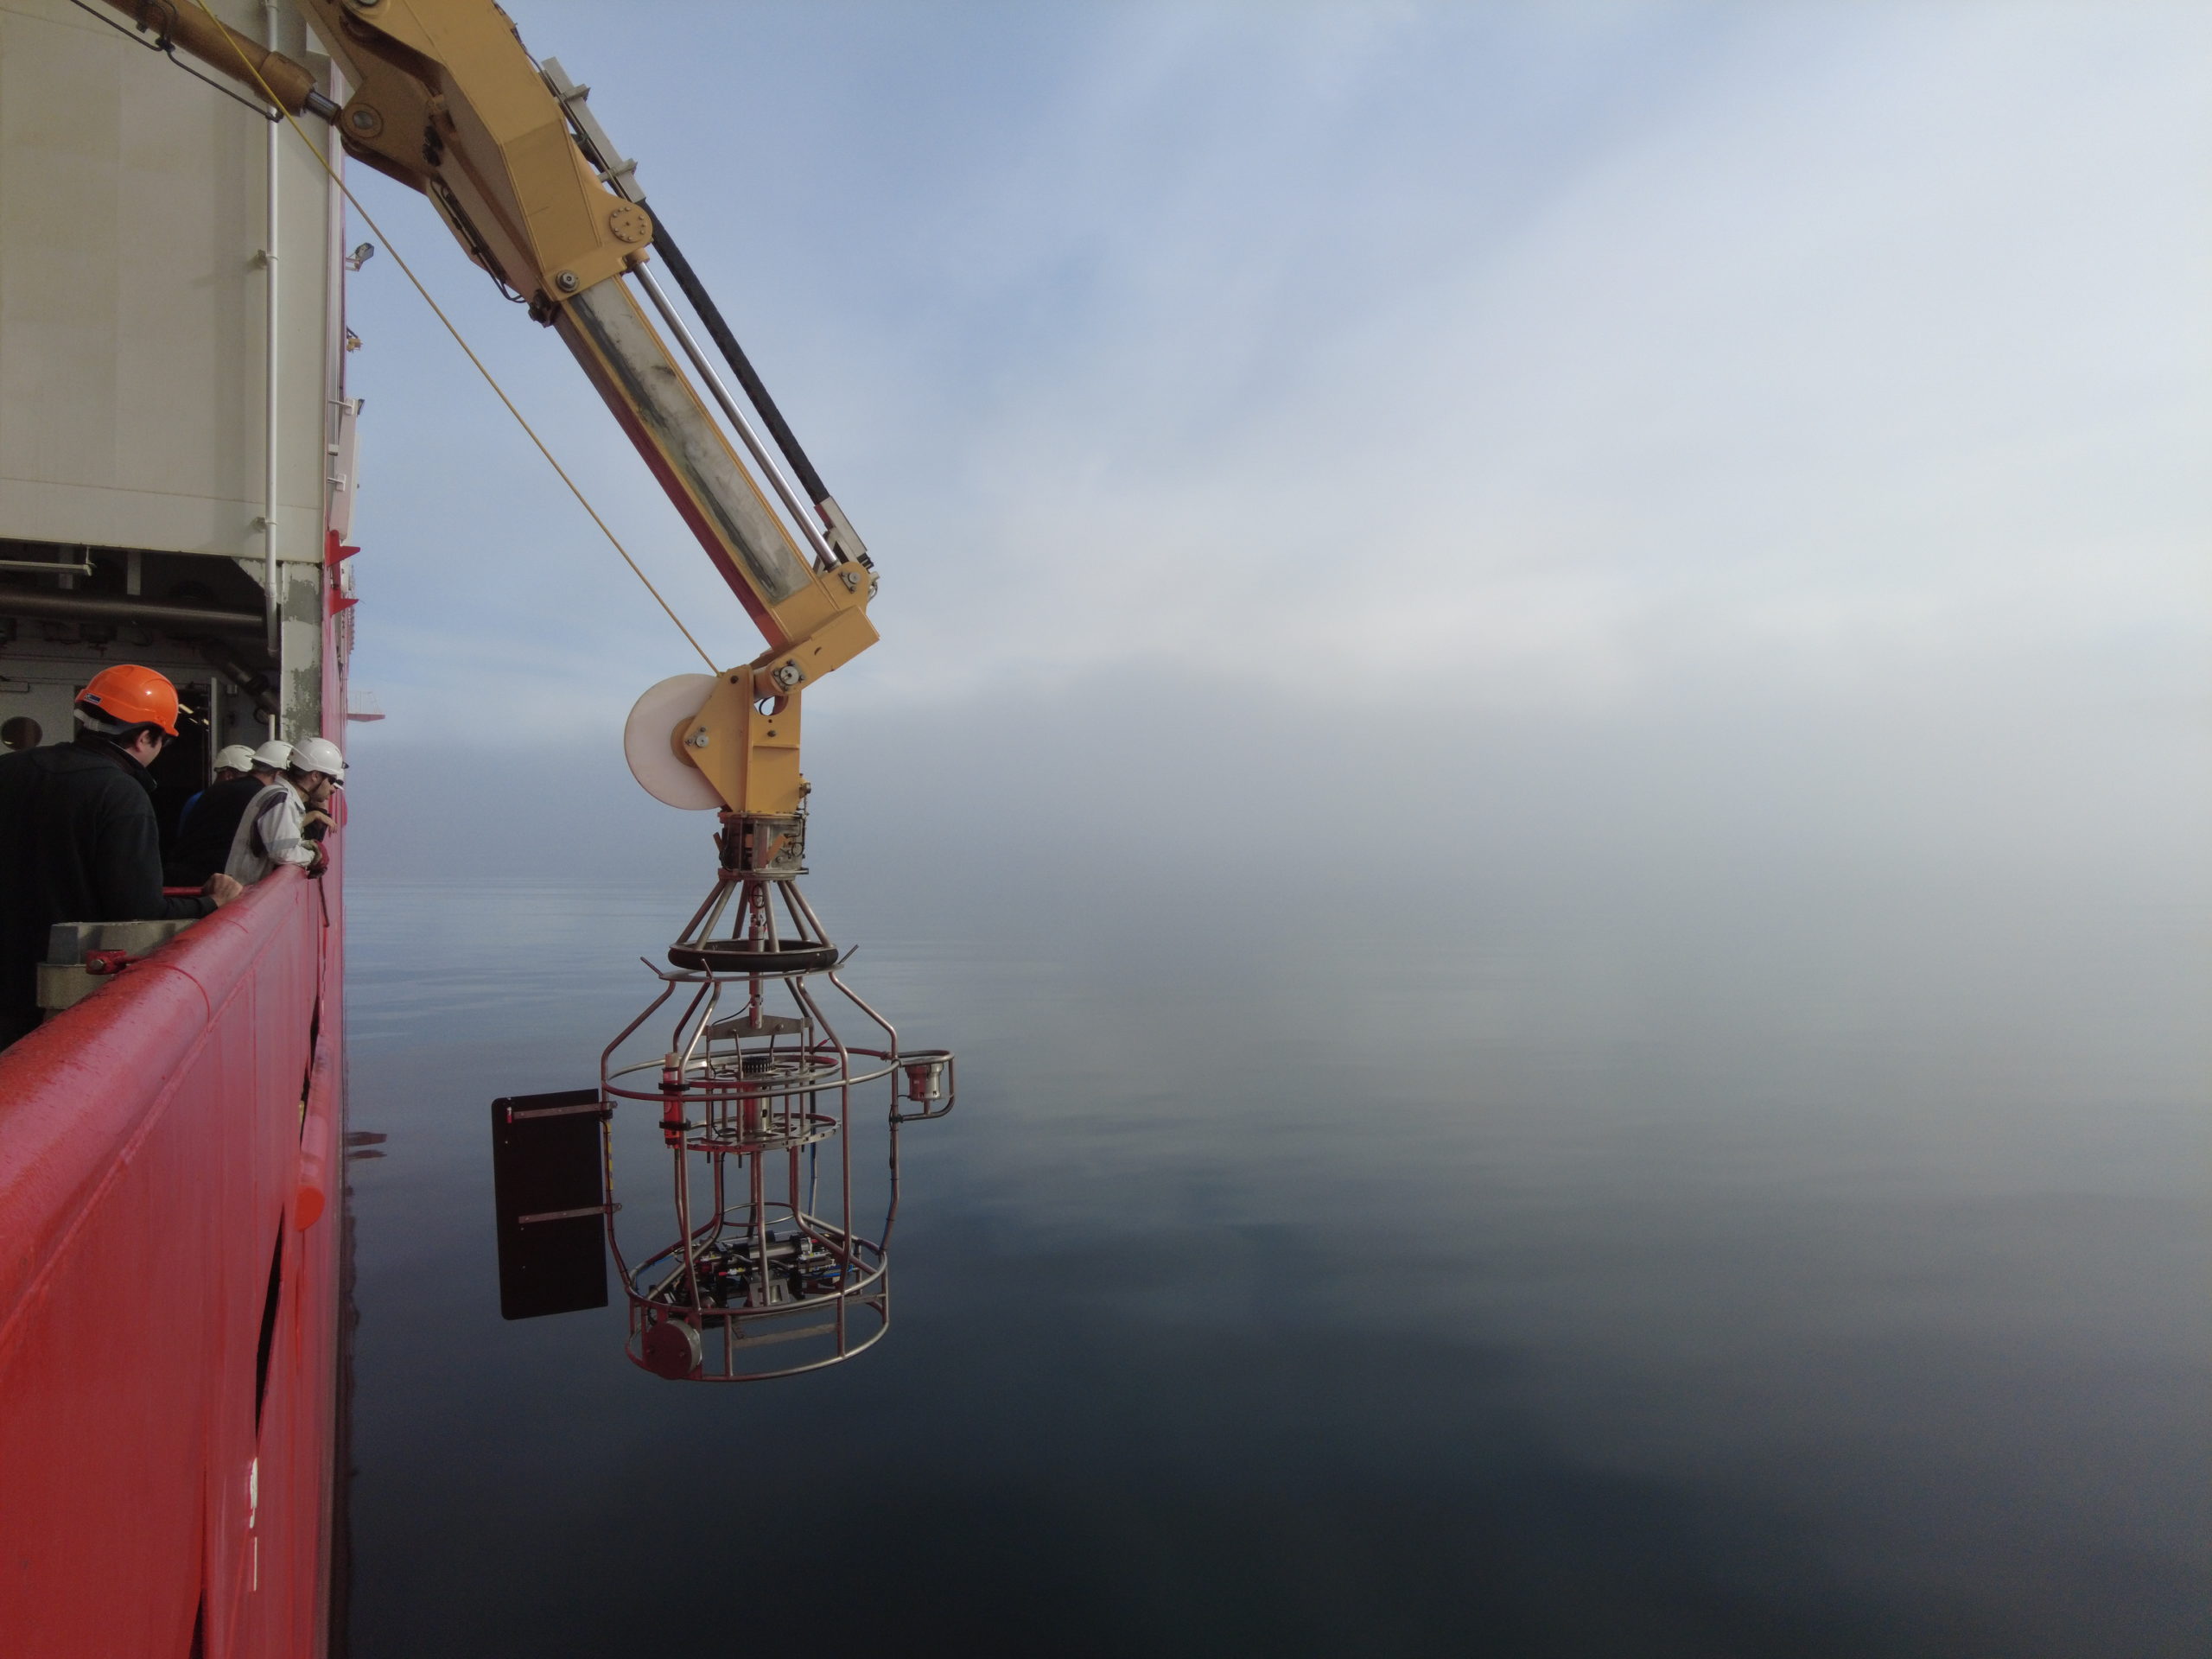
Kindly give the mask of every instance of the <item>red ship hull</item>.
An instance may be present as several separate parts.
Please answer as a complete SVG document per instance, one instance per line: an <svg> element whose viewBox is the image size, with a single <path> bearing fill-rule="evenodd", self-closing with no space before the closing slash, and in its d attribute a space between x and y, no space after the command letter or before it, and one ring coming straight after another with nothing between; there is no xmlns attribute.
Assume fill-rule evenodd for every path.
<svg viewBox="0 0 2212 1659"><path fill-rule="evenodd" d="M0 1648L12 1656L321 1655L327 1649L334 1532L343 1190L343 910L339 865L317 881L284 869L0 1055Z"/></svg>
<svg viewBox="0 0 2212 1659"><path fill-rule="evenodd" d="M344 830L321 879L282 869L0 1053L0 1659L315 1659L341 1643L344 1278ZM0 423L15 435L0 470L0 683L20 741L67 741L76 694L99 667L132 660L168 674L194 713L155 771L165 836L226 745L347 733L357 404L346 392L346 216L319 159L162 55L124 14L39 0L0 8L0 47L13 113L0 140L0 225L10 257L0 324ZM226 22L318 65L315 41L296 6L213 0Z"/></svg>

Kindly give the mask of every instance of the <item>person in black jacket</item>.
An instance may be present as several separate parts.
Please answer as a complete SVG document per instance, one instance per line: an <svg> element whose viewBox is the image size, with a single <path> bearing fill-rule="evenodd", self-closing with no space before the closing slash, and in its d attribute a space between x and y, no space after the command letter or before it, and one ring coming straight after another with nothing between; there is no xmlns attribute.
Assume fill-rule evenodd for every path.
<svg viewBox="0 0 2212 1659"><path fill-rule="evenodd" d="M105 670L88 683L76 707L80 732L73 741L0 756L0 1047L14 1041L37 1025L36 966L45 955L49 928L55 922L159 919L206 915L239 894L239 885L219 874L208 879L200 896L168 897L162 893L162 867L147 765L175 734L177 693L163 676L141 666L125 664Z"/></svg>
<svg viewBox="0 0 2212 1659"><path fill-rule="evenodd" d="M215 781L187 802L163 874L169 887L197 887L224 867L239 821L264 784L257 773L255 752L241 744L225 748L216 756Z"/></svg>

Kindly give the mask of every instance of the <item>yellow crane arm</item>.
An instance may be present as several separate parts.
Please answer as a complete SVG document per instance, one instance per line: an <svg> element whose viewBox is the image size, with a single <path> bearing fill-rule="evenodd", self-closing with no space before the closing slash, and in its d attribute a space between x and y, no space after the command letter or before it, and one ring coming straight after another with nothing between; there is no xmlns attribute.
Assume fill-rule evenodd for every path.
<svg viewBox="0 0 2212 1659"><path fill-rule="evenodd" d="M798 769L798 693L876 641L866 609L874 590L872 561L794 442L706 296L582 105L586 91L532 60L509 17L490 0L298 0L352 89L341 107L315 91L313 73L220 23L189 0L157 8L175 45L298 111L327 118L349 156L428 196L467 253L563 339L769 645L752 664L722 674L701 715L672 733L672 745L741 814L790 813L805 790ZM632 277L660 309L742 436L753 435L645 267L658 244L798 474L819 524L795 499L785 503L808 545L794 538L639 301ZM107 0L145 28L146 0ZM772 481L774 463L755 451Z"/></svg>

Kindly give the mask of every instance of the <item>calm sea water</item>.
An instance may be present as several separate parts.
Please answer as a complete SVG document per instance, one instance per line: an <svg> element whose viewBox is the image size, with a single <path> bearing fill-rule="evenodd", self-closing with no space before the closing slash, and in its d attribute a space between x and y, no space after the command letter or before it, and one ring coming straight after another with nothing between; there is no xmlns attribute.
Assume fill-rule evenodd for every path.
<svg viewBox="0 0 2212 1659"><path fill-rule="evenodd" d="M619 1310L509 1325L498 1313L486 1103L592 1081L597 1050L647 999L644 969L696 894L357 883L350 903L353 1128L389 1136L352 1171L359 1265L353 1594L357 1656L708 1653L1170 1655L2196 1656L2208 1649L2208 1444L2206 918L2158 906L2053 899L1844 905L1827 896L1515 921L1414 945L1351 918L1314 943L1198 931L1160 946L1007 916L988 932L871 939L851 974L910 1037L959 1050L963 1095L950 1119L909 1132L893 1331L869 1356L811 1378L736 1389L664 1383L626 1363Z"/></svg>

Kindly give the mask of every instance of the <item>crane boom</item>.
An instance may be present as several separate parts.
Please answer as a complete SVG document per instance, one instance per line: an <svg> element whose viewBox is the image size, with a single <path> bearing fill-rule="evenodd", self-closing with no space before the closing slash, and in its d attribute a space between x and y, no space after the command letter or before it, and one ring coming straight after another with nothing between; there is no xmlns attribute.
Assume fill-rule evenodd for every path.
<svg viewBox="0 0 2212 1659"><path fill-rule="evenodd" d="M632 706L623 745L634 775L658 799L720 812L715 884L668 950L652 1002L602 1050L597 1088L493 1102L503 1315L512 1319L606 1304L610 1254L628 1307L628 1357L667 1380L742 1382L811 1371L861 1353L887 1331L889 1243L899 1203L899 1128L948 1113L956 1095L950 1050L913 1047L840 976L846 957L801 891L808 817L798 762L799 701L805 686L874 643L872 563L690 266L654 219L636 179L557 62L535 63L493 0L296 0L337 61L334 84L219 22L203 0L105 0L139 24L297 115L327 119L349 156L427 195L467 254L564 342L769 644L748 665L663 680ZM652 1106L673 1167L674 1243L626 1256L616 1232L614 1110ZM851 1133L866 1119L865 1092L887 1103L887 1204L874 1239L858 1230ZM650 270L658 247L769 435L756 430ZM780 517L639 302L642 289L790 516ZM624 1049L681 988L675 1032Z"/></svg>
<svg viewBox="0 0 2212 1659"><path fill-rule="evenodd" d="M822 524L800 546L641 305L629 278L643 279L659 229L637 185L556 64L540 69L505 12L489 0L299 0L350 89L341 106L315 90L314 73L221 24L190 0L155 13L175 45L295 111L327 118L348 155L428 197L466 252L563 340L769 646L750 664L722 673L699 716L671 736L677 753L702 773L733 810L747 815L791 813L805 791L797 758L800 690L876 642L866 610L875 588L872 563L681 254L669 244L670 264L799 478ZM143 28L150 26L145 0L107 0Z"/></svg>

